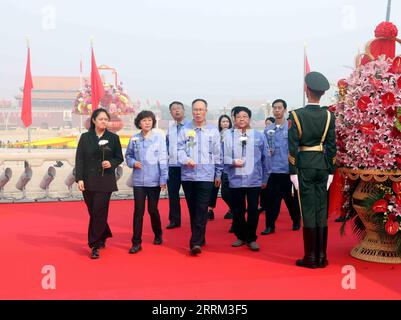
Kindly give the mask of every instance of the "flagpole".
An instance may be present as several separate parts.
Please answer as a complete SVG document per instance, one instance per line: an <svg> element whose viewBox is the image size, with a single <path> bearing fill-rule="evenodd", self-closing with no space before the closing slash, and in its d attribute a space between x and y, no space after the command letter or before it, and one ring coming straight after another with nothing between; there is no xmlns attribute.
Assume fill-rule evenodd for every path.
<svg viewBox="0 0 401 320"><path fill-rule="evenodd" d="M29 125L28 128L28 153L31 153L31 125ZM26 35L26 40L27 50L29 54L30 45L30 42L29 35Z"/></svg>
<svg viewBox="0 0 401 320"><path fill-rule="evenodd" d="M83 86L83 68L82 55L81 53L80 62L80 88L82 92Z"/></svg>
<svg viewBox="0 0 401 320"><path fill-rule="evenodd" d="M392 0L388 0L387 7L386 21L389 22L390 20L391 8L391 4Z"/></svg>
<svg viewBox="0 0 401 320"><path fill-rule="evenodd" d="M28 153L31 153L31 129L29 125L28 130Z"/></svg>

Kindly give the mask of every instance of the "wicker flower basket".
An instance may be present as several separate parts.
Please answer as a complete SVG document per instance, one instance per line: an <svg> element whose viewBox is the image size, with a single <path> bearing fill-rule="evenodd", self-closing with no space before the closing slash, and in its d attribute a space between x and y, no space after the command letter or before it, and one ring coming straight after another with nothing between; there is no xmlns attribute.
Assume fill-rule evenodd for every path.
<svg viewBox="0 0 401 320"><path fill-rule="evenodd" d="M353 195L353 206L364 225L366 229L366 234L363 240L356 246L352 250L350 255L358 259L373 262L395 264L401 263L401 258L396 251L396 245L394 237L388 235L384 236L380 236L376 229L378 229L371 220L372 213L366 211L365 207L361 206L360 203L370 195L375 189L374 185L387 179L399 181L399 174L393 175L391 173L385 174L382 172L376 177L377 172L370 172L364 171L358 172L345 169L341 171L349 177L352 175L355 180L361 177L361 179Z"/></svg>

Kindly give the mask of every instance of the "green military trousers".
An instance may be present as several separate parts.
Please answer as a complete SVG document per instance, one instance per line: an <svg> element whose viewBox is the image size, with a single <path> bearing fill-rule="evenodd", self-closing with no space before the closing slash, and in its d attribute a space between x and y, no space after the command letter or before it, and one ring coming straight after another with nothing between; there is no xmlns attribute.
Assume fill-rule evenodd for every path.
<svg viewBox="0 0 401 320"><path fill-rule="evenodd" d="M298 168L299 192L303 222L303 227L308 228L327 227L328 209L328 197L327 190L328 172L327 170L308 168Z"/></svg>

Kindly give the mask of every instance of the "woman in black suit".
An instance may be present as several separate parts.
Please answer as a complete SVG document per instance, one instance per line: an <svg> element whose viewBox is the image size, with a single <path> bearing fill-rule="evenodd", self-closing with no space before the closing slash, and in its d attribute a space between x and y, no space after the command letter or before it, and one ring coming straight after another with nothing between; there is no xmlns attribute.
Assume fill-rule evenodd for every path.
<svg viewBox="0 0 401 320"><path fill-rule="evenodd" d="M111 132L106 129L110 116L105 109L99 108L92 113L91 120L91 125L89 131L81 135L77 148L75 165L76 171L76 181L78 184L78 189L83 192L83 196L89 212L90 218L88 232L88 245L92 249L91 258L95 259L99 258L99 248L104 248L106 239L113 236L107 221L110 198L113 191L118 191L115 176L115 170L123 161L122 149L118 135Z"/></svg>

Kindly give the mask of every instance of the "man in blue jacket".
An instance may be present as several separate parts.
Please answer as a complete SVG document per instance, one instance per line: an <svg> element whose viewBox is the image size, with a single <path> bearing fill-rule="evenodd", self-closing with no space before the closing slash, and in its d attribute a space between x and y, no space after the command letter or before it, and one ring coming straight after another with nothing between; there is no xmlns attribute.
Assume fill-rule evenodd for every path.
<svg viewBox="0 0 401 320"><path fill-rule="evenodd" d="M268 153L266 138L262 133L250 128L251 112L247 107L237 107L234 112L235 122L235 130L229 132L225 135L223 143L224 153L224 165L228 176L230 191L232 195L233 203L233 230L238 240L231 244L234 248L247 244L252 251L258 251L260 246L256 243L257 237L256 232L259 218L258 205L261 188L266 188L268 178L270 170L270 157ZM245 217L247 211L247 220Z"/></svg>
<svg viewBox="0 0 401 320"><path fill-rule="evenodd" d="M192 108L193 120L187 123L180 132L178 144L178 160L182 165L181 174L181 178L186 200L190 215L191 229L190 252L193 256L201 253L201 246L205 244L205 238L209 200L212 192L213 184L219 186L221 182L221 176L223 167L221 157L221 140L219 132L216 127L206 124L207 102L203 99L195 99L192 104Z"/></svg>

